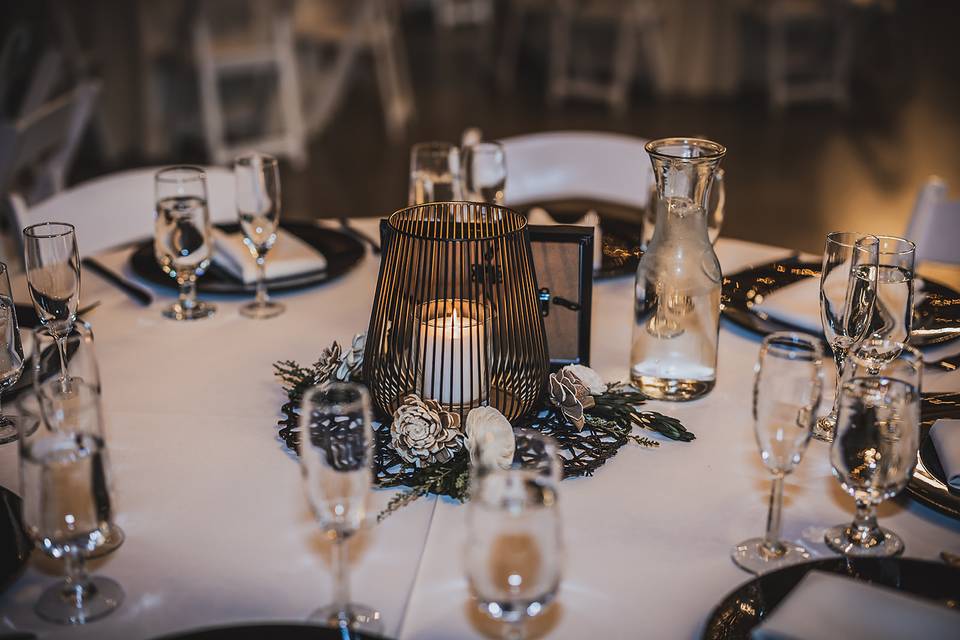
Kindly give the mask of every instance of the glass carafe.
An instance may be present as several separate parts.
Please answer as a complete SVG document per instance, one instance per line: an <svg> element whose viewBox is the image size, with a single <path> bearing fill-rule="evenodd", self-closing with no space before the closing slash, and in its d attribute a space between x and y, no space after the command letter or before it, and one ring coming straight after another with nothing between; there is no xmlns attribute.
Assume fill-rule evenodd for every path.
<svg viewBox="0 0 960 640"><path fill-rule="evenodd" d="M703 139L669 138L651 141L645 146L654 168L658 198L655 233L638 265L635 288L635 306L631 358L631 380L649 398L667 400L691 400L707 394L715 386L722 274L718 260L708 237L706 214L706 203L716 170L726 151L722 145Z"/></svg>

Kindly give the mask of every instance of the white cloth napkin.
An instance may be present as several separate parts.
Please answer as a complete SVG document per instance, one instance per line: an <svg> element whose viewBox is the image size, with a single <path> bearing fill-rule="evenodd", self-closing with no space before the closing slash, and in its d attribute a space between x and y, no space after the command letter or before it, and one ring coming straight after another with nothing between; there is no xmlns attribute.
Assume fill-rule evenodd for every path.
<svg viewBox="0 0 960 640"><path fill-rule="evenodd" d="M589 210L584 216L572 224L579 226L586 226L593 227L594 233L593 267L594 271L598 271L602 266L602 230L600 226L600 216L595 210ZM540 207L532 207L528 213L528 224L537 225L554 225L558 224L546 210Z"/></svg>
<svg viewBox="0 0 960 640"><path fill-rule="evenodd" d="M268 280L293 276L304 273L325 270L327 265L326 257L294 235L280 231L274 245L267 254L266 265L266 276ZM255 259L244 242L242 232L228 234L214 228L214 256L213 261L229 273L240 279L246 284L256 283L257 279L257 267Z"/></svg>
<svg viewBox="0 0 960 640"><path fill-rule="evenodd" d="M949 485L954 488L960 490L960 419L938 419L930 430L930 436L933 440L937 455L944 470Z"/></svg>
<svg viewBox="0 0 960 640"><path fill-rule="evenodd" d="M847 577L815 571L810 571L804 578L751 635L754 640L832 640L841 639L898 640L906 638L922 638L932 640L957 639L960 628L960 613L932 602Z"/></svg>

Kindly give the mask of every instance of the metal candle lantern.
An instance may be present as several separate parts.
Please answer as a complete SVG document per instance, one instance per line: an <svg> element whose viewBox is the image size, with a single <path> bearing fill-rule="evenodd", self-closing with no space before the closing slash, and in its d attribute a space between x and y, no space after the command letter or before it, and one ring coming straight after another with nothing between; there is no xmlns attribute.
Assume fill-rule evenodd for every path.
<svg viewBox="0 0 960 640"><path fill-rule="evenodd" d="M391 415L405 395L412 393L439 402L445 409L465 415L472 407L490 404L511 420L530 410L539 397L548 373L548 358L525 218L510 209L486 203L446 202L412 206L392 214L384 227L384 246L364 355L364 376L376 405Z"/></svg>

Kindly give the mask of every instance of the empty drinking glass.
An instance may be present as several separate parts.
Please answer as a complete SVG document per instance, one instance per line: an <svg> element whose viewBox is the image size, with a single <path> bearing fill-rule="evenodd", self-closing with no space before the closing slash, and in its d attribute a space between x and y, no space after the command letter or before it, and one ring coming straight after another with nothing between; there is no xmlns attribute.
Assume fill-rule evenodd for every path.
<svg viewBox="0 0 960 640"><path fill-rule="evenodd" d="M733 561L744 570L759 574L807 559L810 555L804 547L780 539L783 482L785 477L799 464L810 439L822 388L822 351L818 339L804 334L783 332L768 335L763 341L755 371L753 398L754 433L764 464L774 477L770 499L766 533L762 538L752 538L735 546L732 553Z"/></svg>
<svg viewBox="0 0 960 640"><path fill-rule="evenodd" d="M81 389L82 384L76 383L73 400L56 404L63 417L58 427L42 426L32 434L22 434L20 455L23 498L23 517L26 530L39 549L52 558L64 559L66 579L44 591L35 607L37 614L53 622L64 624L83 624L110 613L123 601L124 593L119 584L106 577L87 575L85 567L86 558L104 541L104 531L111 518L107 457L102 440L93 435L101 418L98 394L91 388Z"/></svg>
<svg viewBox="0 0 960 640"><path fill-rule="evenodd" d="M482 462L498 459L498 452L488 456L479 451L471 482L471 497L467 507L468 535L464 549L467 578L471 592L482 613L505 624L506 638L523 638L525 620L542 613L558 592L562 573L563 549L557 489L562 474L556 442L536 431L516 430L516 451L508 468ZM489 446L500 447L501 443L490 441Z"/></svg>
<svg viewBox="0 0 960 640"><path fill-rule="evenodd" d="M464 146L462 153L463 169L463 194L469 200L503 205L506 179L506 164L503 146L497 142L478 142Z"/></svg>
<svg viewBox="0 0 960 640"><path fill-rule="evenodd" d="M915 468L919 444L920 396L916 387L904 381L883 377L859 377L843 383L836 437L831 448L831 460L834 474L845 491L855 498L856 513L852 524L832 527L825 533L825 542L831 549L849 556L894 556L903 552L903 542L896 534L877 525L875 506L898 493L906 486Z"/></svg>
<svg viewBox="0 0 960 640"><path fill-rule="evenodd" d="M825 336L832 349L837 369L836 391L831 412L817 420L813 437L828 442L832 441L835 433L840 392L847 352L868 335L876 296L879 241L876 237L847 232L834 232L827 235L821 272L820 291L821 318Z"/></svg>
<svg viewBox="0 0 960 640"><path fill-rule="evenodd" d="M878 375L883 363L898 356L898 344L909 342L913 319L913 288L915 253L915 243L898 237L877 235L879 243L876 294L876 301L867 337L862 341L859 350L862 357L873 362L871 375Z"/></svg>
<svg viewBox="0 0 960 640"><path fill-rule="evenodd" d="M30 293L40 323L47 328L57 341L61 369L60 373L61 381L66 379L66 362L64 342L75 320L80 294L80 266L74 225L55 222L49 222L29 226L23 230L26 274Z"/></svg>
<svg viewBox="0 0 960 640"><path fill-rule="evenodd" d="M21 375L24 363L24 356L14 303L12 297L6 264L0 262L0 394L17 383ZM0 411L0 444L10 443L18 438L19 421L18 417L6 416Z"/></svg>
<svg viewBox="0 0 960 640"><path fill-rule="evenodd" d="M314 514L327 537L334 542L334 600L331 605L320 608L311 615L312 619L321 620L333 627L377 633L381 628L379 613L371 608L350 601L348 572L347 539L361 528L367 520L367 500L373 478L372 469L373 436L369 395L363 386L349 383L329 383L306 391L301 408L300 460L307 497Z"/></svg>
<svg viewBox="0 0 960 640"><path fill-rule="evenodd" d="M462 194L459 155L459 150L451 144L443 142L426 142L415 144L412 148L411 153L408 204L413 205L432 202L459 201L463 199Z"/></svg>
<svg viewBox="0 0 960 640"><path fill-rule="evenodd" d="M196 280L209 266L213 253L211 224L209 213L206 174L201 168L186 166L176 166L160 170L155 176L155 194L156 206L154 248L157 261L166 273L177 281L180 288L178 301L161 311L164 316L176 320L189 320L209 317L216 311L215 305L196 299Z"/></svg>
<svg viewBox="0 0 960 640"><path fill-rule="evenodd" d="M254 301L239 307L241 315L257 319L271 318L284 312L285 306L268 298L266 280L266 256L278 238L281 201L281 196L278 163L275 157L254 152L237 158L234 165L237 206L240 226L244 235L244 240L258 266L256 297Z"/></svg>

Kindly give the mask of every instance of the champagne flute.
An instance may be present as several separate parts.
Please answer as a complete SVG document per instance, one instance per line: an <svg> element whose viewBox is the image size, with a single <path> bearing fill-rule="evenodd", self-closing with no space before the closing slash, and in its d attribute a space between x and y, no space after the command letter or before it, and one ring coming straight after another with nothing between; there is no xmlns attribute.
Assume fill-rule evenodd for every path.
<svg viewBox="0 0 960 640"><path fill-rule="evenodd" d="M267 319L283 313L285 306L268 298L266 279L266 256L278 238L281 201L281 195L278 163L275 157L253 151L237 158L234 164L237 206L240 226L244 235L244 241L256 262L258 269L256 296L254 301L240 307L240 314L255 319Z"/></svg>
<svg viewBox="0 0 960 640"><path fill-rule="evenodd" d="M876 303L867 336L860 346L861 357L873 362L870 375L878 375L885 362L898 357L900 344L909 343L913 319L915 243L899 237L878 235L879 244L876 295Z"/></svg>
<svg viewBox="0 0 960 640"><path fill-rule="evenodd" d="M350 601L348 570L347 540L365 524L368 516L366 503L372 482L373 436L369 395L362 385L346 383L329 383L310 389L304 396L301 408L300 460L307 497L314 514L327 537L334 542L334 602L315 611L310 617L337 628L376 633L382 628L379 613L371 608Z"/></svg>
<svg viewBox="0 0 960 640"><path fill-rule="evenodd" d="M558 486L562 472L556 443L550 438L534 431L517 430L515 452L509 468L502 468L496 461L500 451L495 449L489 456L482 451L484 446L503 447L494 440L480 441L471 481L471 499L467 506L468 535L464 549L467 577L471 593L481 613L504 623L505 638L523 638L526 619L542 614L555 598L561 581L563 550L560 514L558 504Z"/></svg>
<svg viewBox="0 0 960 640"><path fill-rule="evenodd" d="M119 584L107 577L87 575L85 565L86 557L104 542L104 530L111 516L107 462L103 442L93 435L101 418L99 400L95 390L79 382L74 385L72 401L57 402L63 417L59 429L43 426L30 435L22 432L20 442L21 479L23 494L23 517L26 530L41 551L53 558L65 560L66 579L44 591L35 607L37 614L47 620L62 624L84 624L110 613L123 601L124 593ZM58 385L52 385L54 394L63 391Z"/></svg>
<svg viewBox="0 0 960 640"><path fill-rule="evenodd" d="M845 491L855 499L856 511L853 523L830 528L825 535L825 542L831 549L848 556L884 557L898 555L904 551L904 544L896 534L878 525L875 510L876 505L900 492L907 484L915 468L919 444L920 396L916 387L904 381L883 377L859 377L843 383L836 437L831 448L831 460L834 474Z"/></svg>
<svg viewBox="0 0 960 640"><path fill-rule="evenodd" d="M0 394L17 383L22 373L24 362L24 357L14 303L12 297L7 268L5 263L0 262ZM20 421L18 417L5 416L0 409L0 444L5 444L17 440Z"/></svg>
<svg viewBox="0 0 960 640"><path fill-rule="evenodd" d="M450 144L443 142L427 142L415 144L411 150L410 175L408 205L424 204L431 202L454 201L462 200L462 192L458 149Z"/></svg>
<svg viewBox="0 0 960 640"><path fill-rule="evenodd" d="M165 273L176 280L180 288L178 301L161 311L165 317L177 320L191 320L209 317L216 312L215 305L198 300L196 296L196 280L209 266L213 253L211 225L208 204L206 173L198 167L176 166L158 171L154 177L156 206L154 247L156 258Z"/></svg>
<svg viewBox="0 0 960 640"><path fill-rule="evenodd" d="M67 371L68 383L64 388L55 377L56 344L48 330L43 327L36 328L33 333L35 355L32 368L32 384L40 404L40 414L44 423L52 430L63 430L87 433L103 445L107 442L102 420L90 420L82 424L76 422L71 406L98 401L101 391L99 369L94 350L94 338L90 325L82 321L76 321L66 340ZM104 541L87 554L87 558L97 558L113 552L125 542L125 532L112 520L110 501L103 501L100 506L105 510L101 517L106 524L102 530ZM106 449L102 448L101 455L106 456ZM86 396L96 394L96 398Z"/></svg>
<svg viewBox="0 0 960 640"><path fill-rule="evenodd" d="M818 339L801 333L778 332L764 337L755 371L753 398L754 433L764 464L774 476L765 535L761 538L752 538L734 546L732 559L739 567L756 574L760 574L808 559L810 555L804 547L780 539L783 482L785 477L799 464L809 441L821 395L823 354Z"/></svg>
<svg viewBox="0 0 960 640"><path fill-rule="evenodd" d="M862 341L868 333L876 297L879 240L873 235L865 236L849 232L834 232L827 235L821 273L820 290L821 319L825 335L832 349L837 369L836 390L831 412L817 420L813 437L826 442L832 442L836 428L841 386L847 352Z"/></svg>
<svg viewBox="0 0 960 640"><path fill-rule="evenodd" d="M31 298L40 323L47 328L57 341L60 364L60 379L62 384L67 385L67 372L65 350L65 340L75 320L80 293L80 266L74 225L55 222L48 222L29 226L23 230L26 274Z"/></svg>
<svg viewBox="0 0 960 640"><path fill-rule="evenodd" d="M465 146L462 151L463 171L463 191L466 198L473 201L491 203L500 205L504 203L505 186L507 177L505 155L503 147L499 142L479 142Z"/></svg>

